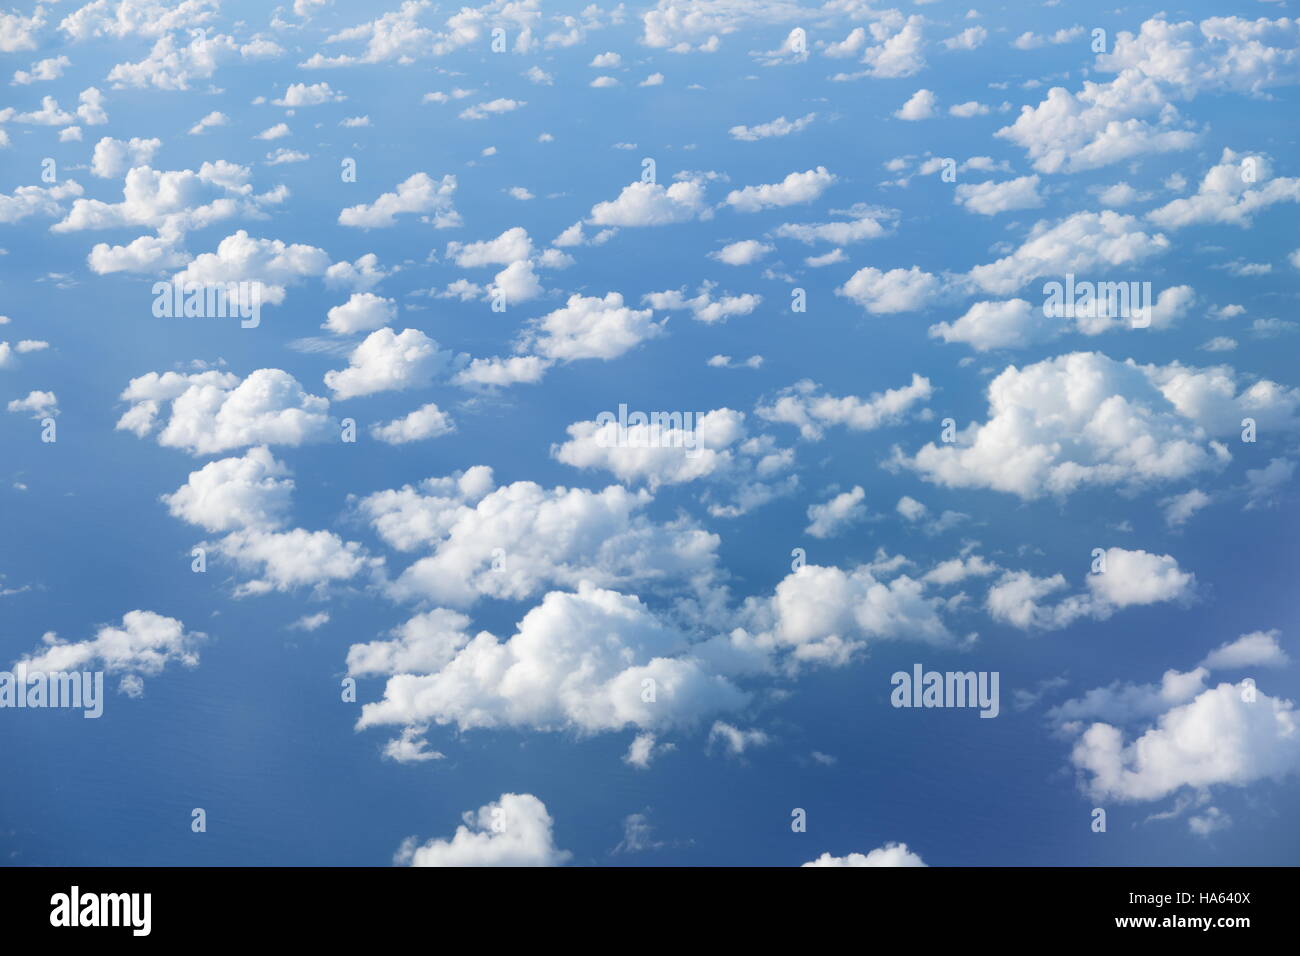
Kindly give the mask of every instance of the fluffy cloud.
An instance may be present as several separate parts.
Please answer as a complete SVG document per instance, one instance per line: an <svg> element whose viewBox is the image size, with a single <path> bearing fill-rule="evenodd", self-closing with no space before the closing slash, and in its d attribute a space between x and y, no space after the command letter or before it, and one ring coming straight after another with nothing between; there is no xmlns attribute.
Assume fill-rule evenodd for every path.
<svg viewBox="0 0 1300 956"><path fill-rule="evenodd" d="M1032 175L1001 182L990 181L977 184L960 184L956 186L954 202L970 211L984 215L995 215L1001 212L1041 207L1044 203L1038 192L1039 176Z"/></svg>
<svg viewBox="0 0 1300 956"><path fill-rule="evenodd" d="M389 444L398 445L440 436L451 433L456 428L450 416L433 403L428 403L403 417L386 423L373 425L370 430L371 437Z"/></svg>
<svg viewBox="0 0 1300 956"><path fill-rule="evenodd" d="M452 352L440 349L437 343L419 330L409 328L397 334L390 328L382 328L372 333L351 352L347 369L327 371L323 380L338 400L373 394L377 392L422 387L431 383L435 377L450 368L454 359Z"/></svg>
<svg viewBox="0 0 1300 956"><path fill-rule="evenodd" d="M327 312L327 321L321 327L339 335L345 335L357 332L376 330L386 325L396 318L397 310L394 300L384 298L368 293L354 293L347 302L342 305L333 307Z"/></svg>
<svg viewBox="0 0 1300 956"><path fill-rule="evenodd" d="M624 187L616 200L598 203L592 207L588 221L593 225L617 227L643 227L685 222L708 216L708 208L705 203L705 189L699 181L683 180L666 187L657 183L636 182Z"/></svg>
<svg viewBox="0 0 1300 956"><path fill-rule="evenodd" d="M1278 642L1279 630L1251 632L1220 646L1208 655L1200 666L1211 669L1236 669L1250 667L1285 667L1289 662L1289 658Z"/></svg>
<svg viewBox="0 0 1300 956"><path fill-rule="evenodd" d="M526 727L537 730L576 730L588 733L616 731L628 727L654 730L695 725L706 716L743 707L749 698L726 679L712 673L689 654L690 646L682 634L653 615L639 599L583 583L576 592L551 592L519 622L516 634L504 642L483 631L458 650L454 658L435 673L398 673L388 679L382 701L364 704L357 728L427 723L452 724L460 728Z"/></svg>
<svg viewBox="0 0 1300 956"><path fill-rule="evenodd" d="M1033 279L1046 276L1062 277L1067 273L1086 274L1089 270L1124 267L1167 251L1171 245L1163 234L1150 235L1142 231L1137 218L1106 210L1099 213L1080 212L1054 223L1038 222L1029 237L1017 250L996 262L972 268L969 274L971 280L984 291L1002 295L1014 293Z"/></svg>
<svg viewBox="0 0 1300 956"><path fill-rule="evenodd" d="M1039 578L1025 571L1008 571L989 589L985 606L993 618L1023 629L1061 629L1084 617L1104 620L1125 607L1190 600L1195 588L1195 575L1182 570L1172 556L1110 547L1105 554L1105 571L1088 575L1086 592L1057 598L1054 605L1044 601L1067 587L1064 577L1058 574L1048 578Z"/></svg>
<svg viewBox="0 0 1300 956"><path fill-rule="evenodd" d="M428 600L455 607L467 606L486 596L516 600L532 597L548 586L573 588L584 580L609 588L648 582L706 584L713 576L718 538L685 519L657 525L642 513L652 500L648 492L635 493L615 484L598 492L560 487L548 490L527 480L496 488L490 468L480 466L443 478L432 478L413 486L378 492L361 499L357 508L389 546L401 551L426 550L430 553L411 564L390 586L397 599Z"/></svg>
<svg viewBox="0 0 1300 956"><path fill-rule="evenodd" d="M900 422L915 405L928 399L932 393L931 381L914 373L911 382L903 387L873 394L866 399L853 396L837 397L818 393L819 385L809 380L803 380L781 391L771 404L759 404L755 413L766 420L796 425L805 440L820 441L827 426L842 425L856 431L869 431Z"/></svg>
<svg viewBox="0 0 1300 956"><path fill-rule="evenodd" d="M578 294L571 295L564 306L533 322L521 340L521 347L531 349L548 359L566 362L582 359L614 359L645 341L662 333L663 324L654 322L652 309L638 310L626 307L621 294L610 292L602 298L585 296Z"/></svg>
<svg viewBox="0 0 1300 956"><path fill-rule="evenodd" d="M865 855L858 853L851 853L843 857L836 857L827 852L816 859L802 865L806 867L921 867L926 866L919 855L909 850L905 843L888 843L883 846L872 850Z"/></svg>
<svg viewBox="0 0 1300 956"><path fill-rule="evenodd" d="M284 524L291 506L294 483L287 468L275 459L265 446L248 449L243 457L232 457L211 462L190 474L186 484L173 493L161 497L172 515L213 532L221 532L244 527L272 530Z"/></svg>
<svg viewBox="0 0 1300 956"><path fill-rule="evenodd" d="M819 539L824 539L837 535L850 525L860 521L866 516L865 491L861 486L855 486L852 490L835 496L825 503L812 505L806 510L810 523L804 531Z"/></svg>
<svg viewBox="0 0 1300 956"><path fill-rule="evenodd" d="M772 207L782 207L810 202L818 198L837 178L824 167L820 166L803 172L791 172L781 183L750 186L731 191L726 198L727 203L740 212L753 212Z"/></svg>
<svg viewBox="0 0 1300 956"><path fill-rule="evenodd" d="M131 696L139 696L142 687L141 676L157 676L172 662L187 667L198 666L197 646L206 636L197 632L187 632L181 621L149 611L133 610L124 615L120 626L106 625L99 628L94 638L80 642L64 642L52 633L45 634L41 650L20 659L19 664L26 666L29 672L67 672L101 667L105 672L125 674L120 689Z"/></svg>
<svg viewBox="0 0 1300 956"><path fill-rule="evenodd" d="M398 864L422 867L544 867L564 865L573 855L556 847L552 831L553 822L543 802L531 794L505 793L496 801L464 815L465 825L459 826L451 840L434 839L420 846L413 836L404 842L394 858Z"/></svg>
<svg viewBox="0 0 1300 956"><path fill-rule="evenodd" d="M743 413L723 408L684 421L680 413L668 417L665 424L630 424L622 435L618 420L578 422L567 427L569 440L552 448L552 455L558 460L578 468L604 468L624 482L645 482L652 490L663 484L678 484L726 471L734 465L737 452L733 449L745 436Z"/></svg>
<svg viewBox="0 0 1300 956"><path fill-rule="evenodd" d="M849 298L873 314L889 314L923 309L938 296L941 286L939 278L914 266L907 270L896 268L884 273L872 267L865 267L859 270L846 282L835 290L836 294Z"/></svg>
<svg viewBox="0 0 1300 956"><path fill-rule="evenodd" d="M1209 223L1229 224L1245 227L1250 226L1255 213L1277 202L1300 202L1300 178L1273 178L1270 158L1257 154L1241 154L1225 148L1218 164L1207 171L1194 196L1176 199L1148 213L1148 218L1158 226L1174 229L1196 224Z"/></svg>
<svg viewBox="0 0 1300 956"><path fill-rule="evenodd" d="M133 379L119 397L132 405L115 425L142 438L158 430L160 411L169 405L167 423L156 433L159 445L184 449L194 454L212 454L248 445L269 444L299 445L332 437L338 426L328 414L329 400L308 394L290 374L278 369L258 369L241 381L234 373L213 371L190 374L152 372Z"/></svg>
<svg viewBox="0 0 1300 956"><path fill-rule="evenodd" d="M342 225L365 229L394 227L398 215L418 214L421 222L432 223L435 228L449 228L460 224L460 217L454 208L453 201L458 182L454 175L446 175L439 181L420 171L398 184L395 192L386 192L372 203L347 207L340 212L338 222Z"/></svg>
<svg viewBox="0 0 1300 956"><path fill-rule="evenodd" d="M1230 456L1226 446L1215 438L1230 435L1247 414L1278 428L1295 428L1300 392L1263 379L1239 391L1231 368L1196 369L1176 363L1160 366L1115 361L1101 354L1080 352L1060 356L1020 368L1009 366L988 387L989 419L968 425L953 443L926 445L909 459L896 450L894 462L917 471L927 480L950 487L980 487L1009 492L1029 500L1047 494L1064 495L1087 485L1132 487L1187 478L1197 472L1222 465Z"/></svg>

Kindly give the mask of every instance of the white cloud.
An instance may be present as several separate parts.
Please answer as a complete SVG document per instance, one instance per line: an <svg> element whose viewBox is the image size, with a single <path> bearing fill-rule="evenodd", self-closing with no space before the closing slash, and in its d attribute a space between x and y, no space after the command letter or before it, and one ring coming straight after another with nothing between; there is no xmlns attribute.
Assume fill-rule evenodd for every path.
<svg viewBox="0 0 1300 956"><path fill-rule="evenodd" d="M446 175L439 181L420 171L397 185L396 192L384 193L371 204L360 204L343 209L337 218L340 224L364 229L393 227L398 215L420 214L420 222L431 222L435 228L445 228L460 225L460 217L452 205L458 182L454 175Z"/></svg>
<svg viewBox="0 0 1300 956"><path fill-rule="evenodd" d="M524 335L522 344L546 358L566 362L582 359L612 359L620 356L646 340L662 333L662 323L653 322L653 309L636 310L624 305L623 297L618 293L610 292L602 298L577 295L570 296L565 306L534 321Z"/></svg>
<svg viewBox="0 0 1300 956"><path fill-rule="evenodd" d="M909 459L896 452L896 463L917 471L927 480L949 487L982 487L1013 493L1030 500L1049 493L1063 495L1088 485L1132 487L1187 478L1199 471L1219 467L1230 458L1227 447L1214 438L1234 433L1243 415L1252 415L1281 428L1294 428L1300 393L1263 380L1238 392L1233 372L1225 367L1198 369L1174 363L1164 367L1116 361L1098 353L1078 352L1020 367L1010 366L988 385L989 421L970 423L951 444L927 444Z"/></svg>
<svg viewBox="0 0 1300 956"><path fill-rule="evenodd" d="M678 181L667 187L657 183L636 182L624 187L618 198L612 201L598 203L591 209L589 221L593 226L642 227L684 222L707 216L708 210L704 200L704 188L698 181Z"/></svg>
<svg viewBox="0 0 1300 956"><path fill-rule="evenodd" d="M757 240L743 240L731 243L711 255L715 259L728 265L741 266L752 264L773 251L775 247Z"/></svg>
<svg viewBox="0 0 1300 956"><path fill-rule="evenodd" d="M390 591L400 600L429 600L445 606L467 606L485 596L519 601L537 595L546 587L575 587L585 580L603 587L629 586L648 581L686 580L702 585L712 578L718 539L685 519L659 526L643 514L652 500L649 492L633 492L615 484L598 492L560 487L549 490L527 480L496 488L489 468L480 466L445 478L428 479L419 485L378 492L361 499L357 508L389 546L401 551L428 550L395 580Z"/></svg>
<svg viewBox="0 0 1300 956"><path fill-rule="evenodd" d="M428 403L403 417L383 424L371 425L370 434L376 439L392 445L403 444L441 436L450 433L456 429L450 416L433 403Z"/></svg>
<svg viewBox="0 0 1300 956"><path fill-rule="evenodd" d="M294 377L279 369L258 369L242 380L230 372L208 371L186 375L174 372L151 373L132 379L120 398L132 405L115 426L143 438L158 430L161 409L170 404L170 413L157 438L159 445L184 449L194 454L212 454L248 445L279 444L294 446L334 436L336 424L328 415L329 400L306 393Z"/></svg>
<svg viewBox="0 0 1300 956"><path fill-rule="evenodd" d="M819 539L823 539L835 536L851 525L860 521L866 516L865 491L861 486L855 486L851 491L842 493L822 504L809 505L807 515L811 522L804 531Z"/></svg>
<svg viewBox="0 0 1300 956"><path fill-rule="evenodd" d="M1177 199L1148 213L1148 218L1161 227L1175 229L1197 224L1213 223L1250 227L1254 213L1276 203L1300 201L1300 178L1276 178L1272 176L1272 165L1269 158L1261 154L1241 154L1225 148L1218 163L1206 173L1195 195Z"/></svg>
<svg viewBox="0 0 1300 956"><path fill-rule="evenodd" d="M1290 658L1277 642L1280 630L1252 632L1219 646L1206 657L1200 666L1215 670L1257 667L1278 668L1288 666Z"/></svg>
<svg viewBox="0 0 1300 956"><path fill-rule="evenodd" d="M30 672L67 672L102 667L105 672L124 674L121 690L131 696L140 696L142 684L140 676L157 676L172 662L187 667L197 666L199 660L196 648L206 635L186 631L181 621L146 610L132 610L123 615L121 626L107 625L100 627L93 639L71 643L59 640L53 633L46 634L41 649L20 659Z"/></svg>
<svg viewBox="0 0 1300 956"><path fill-rule="evenodd" d="M770 138L778 138L799 132L811 124L816 118L817 113L809 113L804 116L791 121L782 116L772 121L751 127L743 125L738 125L731 128L729 132L732 138L742 141L752 142Z"/></svg>
<svg viewBox="0 0 1300 956"><path fill-rule="evenodd" d="M918 121L935 117L936 98L934 93L927 89L919 89L893 114L900 119L910 121Z"/></svg>
<svg viewBox="0 0 1300 956"><path fill-rule="evenodd" d="M843 425L855 431L869 431L902 421L915 405L929 399L934 391L928 378L914 374L909 385L879 393L874 393L866 399L851 395L840 397L817 393L820 386L810 380L803 380L781 391L770 404L759 404L755 413L763 419L797 426L804 440L821 440L825 427Z"/></svg>
<svg viewBox="0 0 1300 956"><path fill-rule="evenodd" d="M978 184L960 184L956 186L954 202L970 211L984 215L995 215L1002 212L1041 207L1044 201L1038 191L1039 176L1033 175L997 183L992 181Z"/></svg>
<svg viewBox="0 0 1300 956"><path fill-rule="evenodd" d="M1127 266L1168 251L1170 244L1163 234L1149 234L1141 230L1139 221L1135 218L1104 209L1101 213L1080 212L1053 223L1042 221L1035 225L1028 239L1014 252L995 262L971 268L969 276L977 286L987 292L1000 295L1012 294L1036 278L1048 276L1061 277L1068 273L1083 275L1092 270Z"/></svg>
<svg viewBox="0 0 1300 956"><path fill-rule="evenodd" d="M836 857L827 852L816 859L802 865L806 867L919 867L926 866L919 855L909 850L905 843L888 843L883 846L872 850L868 854L851 853L843 857Z"/></svg>
<svg viewBox="0 0 1300 956"><path fill-rule="evenodd" d="M598 588L584 581L575 593L551 592L519 622L517 634L504 642L482 631L434 673L398 673L388 679L383 700L364 704L357 728L426 723L453 724L460 728L525 727L536 730L576 730L590 734L625 729L658 730L695 725L706 716L743 707L749 698L727 680L712 673L687 653L689 646L681 634L654 616L637 597ZM643 693L645 680L654 682L653 701Z"/></svg>
<svg viewBox="0 0 1300 956"><path fill-rule="evenodd" d="M872 314L890 314L924 309L940 294L941 284L937 277L914 266L909 269L894 268L885 273L873 267L865 267L859 270L846 282L835 290L836 294L849 298Z"/></svg>
<svg viewBox="0 0 1300 956"><path fill-rule="evenodd" d="M336 401L391 390L402 390L429 385L436 376L449 369L454 356L418 329L406 329L397 334L390 328L382 328L368 335L349 355L349 366L345 369L325 372L324 382L334 393Z"/></svg>
<svg viewBox="0 0 1300 956"><path fill-rule="evenodd" d="M153 155L162 144L160 138L147 139L133 138L127 142L109 137L103 137L97 143L92 156L91 171L93 175L103 178L115 178L122 175L129 169L136 166L146 166L151 162Z"/></svg>
<svg viewBox="0 0 1300 956"><path fill-rule="evenodd" d="M837 179L824 166L802 172L792 172L780 183L746 187L729 193L725 202L742 212L755 212L765 208L787 206L814 201Z"/></svg>
<svg viewBox="0 0 1300 956"><path fill-rule="evenodd" d="M187 482L175 492L161 497L173 516L213 532L222 532L242 528L272 530L285 525L291 505L294 483L287 468L275 459L266 447L249 448L243 457L231 457L210 462L198 470L190 473Z"/></svg>
<svg viewBox="0 0 1300 956"><path fill-rule="evenodd" d="M381 328L394 320L397 314L397 308L394 300L381 297L367 292L352 294L346 303L330 308L327 314L327 320L321 327L337 335L346 335L363 331L370 331Z"/></svg>
<svg viewBox="0 0 1300 956"><path fill-rule="evenodd" d="M420 846L413 837L404 842L394 858L398 864L422 867L547 867L564 865L573 855L556 847L552 830L553 822L543 802L531 794L505 793L496 801L464 815L465 824L458 827L451 840L435 839Z"/></svg>

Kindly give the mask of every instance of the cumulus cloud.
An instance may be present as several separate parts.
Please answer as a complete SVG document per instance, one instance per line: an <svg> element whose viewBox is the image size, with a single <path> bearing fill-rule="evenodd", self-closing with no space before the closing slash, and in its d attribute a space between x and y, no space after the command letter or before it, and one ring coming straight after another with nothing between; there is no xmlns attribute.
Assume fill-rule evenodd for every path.
<svg viewBox="0 0 1300 956"><path fill-rule="evenodd" d="M883 846L872 850L868 854L850 853L842 857L836 857L827 852L811 862L803 863L803 867L921 867L926 866L921 857L908 849L905 843L888 843Z"/></svg>
<svg viewBox="0 0 1300 956"><path fill-rule="evenodd" d="M384 391L409 389L428 385L436 377L450 368L454 360L453 353L440 348L436 342L417 329L406 329L397 334L390 328L381 328L367 336L350 354L348 368L325 372L324 382L338 400L362 396Z"/></svg>
<svg viewBox="0 0 1300 956"><path fill-rule="evenodd" d="M1065 578L1060 573L1048 578L1039 578L1026 571L1006 571L989 590L985 606L993 618L1023 629L1053 630L1067 627L1078 619L1088 617L1104 620L1126 607L1169 602L1187 602L1195 592L1195 575L1182 570L1172 556L1111 547L1105 551L1105 571L1087 575L1085 592L1063 596L1058 593L1068 588Z"/></svg>
<svg viewBox="0 0 1300 956"><path fill-rule="evenodd" d="M817 199L837 178L824 167L820 166L801 172L791 172L780 183L751 186L731 191L726 198L726 203L741 212L753 212L772 207L782 207L810 202Z"/></svg>
<svg viewBox="0 0 1300 956"><path fill-rule="evenodd" d="M1300 393L1264 379L1239 390L1231 368L1196 369L1176 362L1161 366L1116 361L1098 353L1076 352L1018 368L1010 365L988 387L989 419L969 424L952 443L926 445L910 458L895 450L895 464L920 472L925 479L947 487L989 488L1031 499L1047 494L1064 495L1086 486L1134 488L1181 479L1223 465L1231 455L1219 439L1235 432L1243 416L1263 417L1279 428L1295 429Z"/></svg>
<svg viewBox="0 0 1300 956"><path fill-rule="evenodd" d="M391 593L400 600L428 600L452 607L469 606L483 597L521 600L537 595L546 587L573 588L585 580L607 588L653 582L704 587L713 576L718 539L684 518L660 525L644 515L652 496L614 485L597 492L560 486L549 490L526 480L496 488L490 468L478 466L461 473L375 493L360 499L357 509L389 546L403 552L426 551L391 584Z"/></svg>
<svg viewBox="0 0 1300 956"><path fill-rule="evenodd" d="M67 672L102 668L105 672L124 674L120 690L132 697L142 694L142 676L157 676L171 663L193 668L200 662L196 646L206 637L202 633L186 631L180 620L143 610L133 610L124 614L120 625L105 625L100 627L93 638L79 642L62 641L52 632L45 635L40 649L21 658L17 663L31 672Z"/></svg>
<svg viewBox="0 0 1300 956"><path fill-rule="evenodd" d="M386 228L396 225L398 215L418 214L421 222L432 223L435 228L447 228L460 225L461 220L452 203L458 185L455 175L446 175L439 181L420 171L398 184L395 192L386 192L372 203L347 207L340 212L338 222L342 225L365 229Z"/></svg>
<svg viewBox="0 0 1300 956"><path fill-rule="evenodd" d="M258 369L242 380L233 373L211 370L192 374L151 372L133 379L119 397L131 406L120 418L115 428L128 431L142 438L155 433L159 445L184 449L196 455L216 453L248 445L275 444L294 446L334 437L338 425L328 414L329 400L308 394L291 374L278 369Z"/></svg>
<svg viewBox="0 0 1300 956"><path fill-rule="evenodd" d="M463 816L464 821L450 840L435 839L421 845L414 837L408 838L397 852L394 863L422 867L472 867L495 866L518 867L547 867L564 865L573 855L555 846L552 819L542 801L531 794L504 793L499 799Z"/></svg>
<svg viewBox="0 0 1300 956"><path fill-rule="evenodd" d="M842 425L856 431L869 431L902 421L915 405L930 398L933 390L930 380L914 373L909 385L873 394L866 399L855 396L837 397L819 393L820 386L810 380L803 380L781 391L770 404L759 404L755 413L768 421L796 425L805 440L816 441L822 438L826 427Z"/></svg>

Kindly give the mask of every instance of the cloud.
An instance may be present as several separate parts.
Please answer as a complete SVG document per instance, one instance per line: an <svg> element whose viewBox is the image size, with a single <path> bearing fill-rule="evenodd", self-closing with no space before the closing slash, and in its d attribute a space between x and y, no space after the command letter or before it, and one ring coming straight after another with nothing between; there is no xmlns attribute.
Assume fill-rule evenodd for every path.
<svg viewBox="0 0 1300 956"><path fill-rule="evenodd" d="M1070 761L1082 775L1089 795L1127 802L1157 800L1187 787L1242 786L1263 779L1280 779L1300 769L1300 734L1296 733L1297 719L1292 701L1271 697L1245 684L1224 683L1204 690L1188 702L1165 709L1151 725L1130 740L1123 729L1110 723L1094 722L1081 731L1071 752Z"/></svg>
<svg viewBox="0 0 1300 956"><path fill-rule="evenodd" d="M115 178L122 175L129 169L136 166L146 166L151 162L153 155L162 145L161 140L156 138L146 140L134 137L127 142L109 137L103 137L97 143L92 156L91 171L93 175L103 178Z"/></svg>
<svg viewBox="0 0 1300 956"><path fill-rule="evenodd" d="M358 500L357 509L387 545L403 552L426 552L394 580L389 590L397 600L426 600L453 607L469 606L484 597L515 600L531 599L547 587L572 588L585 581L604 587L624 587L650 582L704 587L712 578L719 539L685 518L659 525L645 516L652 495L612 485L598 492L560 486L549 490L526 480L496 488L490 468L479 466L463 472L369 495Z"/></svg>
<svg viewBox="0 0 1300 956"><path fill-rule="evenodd" d="M927 89L919 89L893 114L900 119L910 121L918 121L935 117L936 98L934 93Z"/></svg>
<svg viewBox="0 0 1300 956"><path fill-rule="evenodd" d="M1013 293L1036 278L1048 276L1061 277L1068 273L1085 274L1092 270L1127 266L1168 251L1170 243L1163 234L1149 234L1143 231L1135 217L1106 210L1099 213L1080 212L1054 223L1043 221L1036 224L1025 242L1012 253L996 262L971 268L969 276L976 286L989 293L1004 295Z"/></svg>
<svg viewBox="0 0 1300 956"><path fill-rule="evenodd" d="M1222 644L1205 657L1200 666L1211 670L1236 669L1255 667L1278 668L1287 666L1291 660L1280 646L1277 639L1281 632L1275 629L1267 631L1257 631L1242 635L1233 641Z"/></svg>
<svg viewBox="0 0 1300 956"><path fill-rule="evenodd" d="M909 269L898 268L883 272L872 267L865 267L859 270L846 282L835 290L836 294L847 297L872 314L890 314L923 309L937 298L941 289L940 279L914 266Z"/></svg>
<svg viewBox="0 0 1300 956"><path fill-rule="evenodd" d="M425 173L419 171L397 185L396 192L385 192L371 204L360 204L343 209L338 216L339 224L364 229L394 227L398 215L418 214L421 222L432 223L435 228L449 228L460 224L460 217L453 205L453 198L457 188L457 178L453 175L446 175L438 182Z"/></svg>
<svg viewBox="0 0 1300 956"><path fill-rule="evenodd" d="M865 855L858 853L851 853L843 857L836 857L827 852L811 862L803 863L803 867L921 867L926 866L919 855L909 850L905 843L888 843L883 846L872 850Z"/></svg>
<svg viewBox="0 0 1300 956"><path fill-rule="evenodd" d="M396 318L397 308L394 300L384 298L368 293L353 293L348 301L342 305L332 307L327 314L327 320L321 327L337 335L346 335L363 331L371 331L385 326Z"/></svg>
<svg viewBox="0 0 1300 956"><path fill-rule="evenodd" d="M928 378L914 374L909 385L873 394L866 399L855 396L836 397L818 393L818 384L806 379L782 390L771 404L759 404L755 413L763 419L797 426L804 440L817 441L822 438L826 427L840 424L856 431L869 431L902 421L913 406L930 398L933 390Z"/></svg>
<svg viewBox="0 0 1300 956"><path fill-rule="evenodd" d="M428 403L413 411L402 418L385 423L372 425L369 432L375 439L393 445L405 444L449 434L456 429L451 416L441 410L433 403Z"/></svg>
<svg viewBox="0 0 1300 956"><path fill-rule="evenodd" d="M141 676L157 676L172 662L191 668L198 665L197 645L206 637L202 633L186 631L180 620L143 610L132 610L123 615L121 625L103 625L90 640L70 643L60 640L52 633L45 634L42 649L20 659L18 664L25 665L29 672L70 672L101 667L106 673L123 673L121 691L133 697L142 694Z"/></svg>
<svg viewBox="0 0 1300 956"><path fill-rule="evenodd" d="M413 836L404 842L395 857L394 863L420 867L540 867L561 866L568 862L572 854L556 847L552 830L553 822L543 802L531 794L504 793L498 800L464 815L465 825L458 826L451 840L434 839L420 846Z"/></svg>
<svg viewBox="0 0 1300 956"><path fill-rule="evenodd" d="M598 203L591 209L589 221L592 225L622 227L643 227L685 222L705 217L708 212L704 202L704 186L696 180L683 180L666 187L657 183L636 182L624 187L616 200Z"/></svg>
<svg viewBox="0 0 1300 956"><path fill-rule="evenodd" d="M778 138L802 131L816 119L816 113L809 113L790 122L784 115L772 121L751 127L743 125L734 126L728 131L731 137L739 141L752 142L770 138Z"/></svg>
<svg viewBox="0 0 1300 956"><path fill-rule="evenodd" d="M960 184L956 186L954 202L970 211L984 215L995 215L1002 212L1039 207L1043 205L1042 197L1038 192L1039 176L1033 175L997 183L992 181L978 184Z"/></svg>
<svg viewBox="0 0 1300 956"><path fill-rule="evenodd" d="M850 491L839 494L823 504L815 504L808 507L807 516L811 523L805 528L805 532L821 540L837 535L849 526L860 521L866 516L865 493L861 486L856 486Z"/></svg>
<svg viewBox="0 0 1300 956"><path fill-rule="evenodd" d="M1111 547L1105 551L1105 571L1088 575L1086 592L1058 598L1056 604L1047 604L1043 600L1066 588L1065 578L1059 574L1046 578L1038 578L1026 571L1008 571L989 589L985 606L993 618L1021 629L1061 630L1084 616L1104 620L1122 608L1168 602L1187 602L1195 592L1195 575L1182 570L1172 556Z"/></svg>
<svg viewBox="0 0 1300 956"><path fill-rule="evenodd" d="M1259 154L1241 154L1225 148L1219 163L1210 169L1202 180L1195 195L1176 199L1149 212L1147 218L1158 226L1173 229L1204 223L1230 224L1245 228L1250 226L1254 214L1276 203L1300 201L1300 178L1273 178L1270 158Z"/></svg>
<svg viewBox="0 0 1300 956"><path fill-rule="evenodd" d="M381 328L367 336L349 355L349 367L325 372L324 382L338 400L368 395L383 391L408 389L426 386L437 376L450 369L454 360L453 353L440 348L436 342L417 329L406 329L397 334L390 328Z"/></svg>
<svg viewBox="0 0 1300 956"><path fill-rule="evenodd" d="M265 446L248 449L243 457L231 457L210 462L198 470L190 473L187 482L175 492L161 497L173 516L214 533L243 528L272 530L285 525L291 507L294 484L288 469L274 458Z"/></svg>
<svg viewBox="0 0 1300 956"><path fill-rule="evenodd" d="M774 251L774 246L755 240L744 240L731 243L711 255L715 259L728 265L741 266L752 264Z"/></svg>
<svg viewBox="0 0 1300 956"><path fill-rule="evenodd" d="M535 351L547 359L569 362L581 359L609 359L617 358L646 340L662 334L663 324L654 322L652 309L638 310L626 307L621 293L609 292L602 298L572 294L565 305L532 322L521 339L521 346Z"/></svg>
<svg viewBox="0 0 1300 956"><path fill-rule="evenodd" d="M723 408L685 419L680 413L667 414L667 424L629 424L621 436L618 420L577 422L568 426L569 440L551 448L552 457L573 467L606 469L626 483L643 482L653 490L664 484L678 484L729 471L737 462L740 442L745 438L744 414Z"/></svg>
<svg viewBox="0 0 1300 956"><path fill-rule="evenodd" d="M780 183L746 187L731 191L726 198L726 203L741 212L755 212L765 208L782 207L809 202L818 198L837 178L824 167L819 167L801 172L792 172Z"/></svg>
<svg viewBox="0 0 1300 956"><path fill-rule="evenodd" d="M918 471L926 480L949 487L981 487L1013 493L1027 500L1047 494L1064 495L1086 486L1139 488L1149 484L1186 479L1199 471L1221 467L1230 457L1227 447L1215 438L1234 433L1244 415L1261 416L1281 428L1295 428L1300 392L1262 380L1238 392L1231 368L1196 369L1176 363L1160 366L1115 361L1099 353L1076 352L1018 368L1010 366L989 383L989 421L971 423L946 445L926 444L911 459L895 452L895 464Z"/></svg>
<svg viewBox="0 0 1300 956"><path fill-rule="evenodd" d="M129 431L142 438L156 432L158 445L183 449L195 454L212 454L248 445L277 444L295 446L336 436L337 424L328 414L329 400L308 394L291 374L278 369L257 369L242 380L230 372L208 371L186 375L174 372L151 372L133 379L119 397L131 406L117 422L116 429ZM159 432L159 418L165 406L169 408L165 423Z"/></svg>
<svg viewBox="0 0 1300 956"><path fill-rule="evenodd" d="M357 729L394 724L435 723L470 728L523 727L540 731L576 730L585 733L611 732L630 727L653 730L695 725L706 716L743 707L749 698L726 679L711 673L691 656L684 636L652 614L637 597L605 590L583 582L575 593L552 591L518 623L518 632L506 642L481 631L436 673L398 673L388 679L382 701L364 704Z"/></svg>

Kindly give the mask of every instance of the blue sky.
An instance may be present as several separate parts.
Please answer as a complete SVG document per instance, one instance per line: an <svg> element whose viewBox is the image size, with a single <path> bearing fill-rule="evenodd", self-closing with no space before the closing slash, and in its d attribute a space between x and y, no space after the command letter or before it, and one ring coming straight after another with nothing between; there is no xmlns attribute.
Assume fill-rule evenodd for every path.
<svg viewBox="0 0 1300 956"><path fill-rule="evenodd" d="M104 672L104 713L1 707L0 857L12 864L315 865L1012 865L1293 864L1300 854L1295 648L1296 279L1300 265L1295 125L1300 23L1274 3L1128 7L665 1L656 6L364 4L104 1L22 6L0 16L6 91L0 114L0 542L0 670ZM999 674L1000 710L892 707L892 674L924 670ZM1144 315L1044 316L1046 282L1151 283ZM241 283L261 318L154 316L155 282ZM619 409L689 415L677 433L621 436L600 422Z"/></svg>

